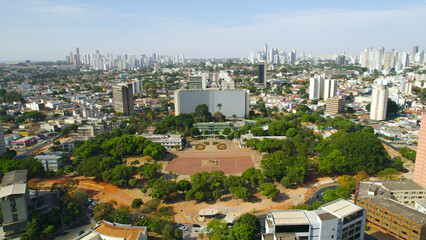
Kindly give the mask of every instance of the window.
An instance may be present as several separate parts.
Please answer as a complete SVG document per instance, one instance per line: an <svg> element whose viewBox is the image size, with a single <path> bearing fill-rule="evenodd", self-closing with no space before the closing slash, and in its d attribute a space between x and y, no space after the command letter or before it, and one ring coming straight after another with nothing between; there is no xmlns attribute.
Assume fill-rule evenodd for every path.
<svg viewBox="0 0 426 240"><path fill-rule="evenodd" d="M416 234L418 234L420 233L416 230L412 229L412 232Z"/></svg>

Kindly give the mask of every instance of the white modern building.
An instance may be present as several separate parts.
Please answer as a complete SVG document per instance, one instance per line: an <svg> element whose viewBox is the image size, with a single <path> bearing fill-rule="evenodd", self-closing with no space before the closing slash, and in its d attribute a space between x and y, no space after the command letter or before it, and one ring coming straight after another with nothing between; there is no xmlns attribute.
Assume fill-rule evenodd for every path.
<svg viewBox="0 0 426 240"><path fill-rule="evenodd" d="M174 146L178 146L181 149L183 149L183 139L181 135L177 134L143 134L139 136L141 136L145 138L150 139L152 142L159 143L167 149L170 149L176 147Z"/></svg>
<svg viewBox="0 0 426 240"><path fill-rule="evenodd" d="M380 85L375 87L372 92L372 98L370 110L370 119L373 120L379 121L386 120L387 111L387 107L388 103L389 93L388 89L384 86Z"/></svg>
<svg viewBox="0 0 426 240"><path fill-rule="evenodd" d="M224 115L229 118L234 116L235 114L237 118L242 118L249 114L249 94L247 90L192 90L182 89L175 92L175 112L176 116L182 113L193 113L198 105L205 104L208 106L209 111L213 114L218 111L220 111Z"/></svg>
<svg viewBox="0 0 426 240"><path fill-rule="evenodd" d="M326 100L335 96L336 96L337 90L337 80L327 79L325 80L323 76L319 75L315 75L314 77L310 79L309 95L309 99L321 99Z"/></svg>
<svg viewBox="0 0 426 240"><path fill-rule="evenodd" d="M138 79L136 79L136 80L132 82L133 91L133 95L143 93L143 81Z"/></svg>
<svg viewBox="0 0 426 240"><path fill-rule="evenodd" d="M328 98L332 98L336 96L337 90L337 80L326 79L324 82L324 87L323 100L327 100Z"/></svg>
<svg viewBox="0 0 426 240"><path fill-rule="evenodd" d="M286 210L270 211L265 220L265 225L266 233L262 235L262 240L300 239L307 240L330 240L334 239L339 240L360 240L364 239L364 232L366 217L366 210L347 200L339 199L321 206L319 209L311 211L301 210Z"/></svg>
<svg viewBox="0 0 426 240"><path fill-rule="evenodd" d="M56 171L62 167L62 163L61 161L64 154L63 152L45 152L35 156L36 159L42 163L45 170L51 170Z"/></svg>

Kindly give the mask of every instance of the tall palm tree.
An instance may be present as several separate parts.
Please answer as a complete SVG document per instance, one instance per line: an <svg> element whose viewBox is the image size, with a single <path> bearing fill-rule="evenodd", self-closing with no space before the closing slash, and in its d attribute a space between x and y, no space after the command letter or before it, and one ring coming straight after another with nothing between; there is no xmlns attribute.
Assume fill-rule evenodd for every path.
<svg viewBox="0 0 426 240"><path fill-rule="evenodd" d="M223 105L220 103L218 103L217 106L219 109L220 112Z"/></svg>

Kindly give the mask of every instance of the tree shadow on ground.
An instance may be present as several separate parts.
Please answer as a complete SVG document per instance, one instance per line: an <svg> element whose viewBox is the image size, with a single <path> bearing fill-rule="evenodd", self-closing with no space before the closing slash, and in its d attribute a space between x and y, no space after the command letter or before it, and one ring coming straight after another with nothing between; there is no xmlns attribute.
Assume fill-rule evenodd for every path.
<svg viewBox="0 0 426 240"><path fill-rule="evenodd" d="M233 199L232 198L231 196L226 196L220 199L222 202L227 202Z"/></svg>
<svg viewBox="0 0 426 240"><path fill-rule="evenodd" d="M263 201L262 198L260 198L256 196L253 196L249 198L249 202L254 203L259 203Z"/></svg>
<svg viewBox="0 0 426 240"><path fill-rule="evenodd" d="M281 193L279 194L273 198L272 199L273 202L282 202L289 199L288 195L284 193Z"/></svg>

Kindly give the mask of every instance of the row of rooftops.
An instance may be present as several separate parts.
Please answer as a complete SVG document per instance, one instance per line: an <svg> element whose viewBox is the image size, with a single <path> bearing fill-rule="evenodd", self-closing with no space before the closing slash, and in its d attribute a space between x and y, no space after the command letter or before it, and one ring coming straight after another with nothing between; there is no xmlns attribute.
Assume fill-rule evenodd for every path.
<svg viewBox="0 0 426 240"><path fill-rule="evenodd" d="M1 182L0 197L0 199L11 195L25 194L27 190L27 169L22 169L24 170L17 170L5 173L3 178Z"/></svg>
<svg viewBox="0 0 426 240"><path fill-rule="evenodd" d="M424 223L426 219L426 214L423 213L411 207L397 201L394 195L401 194L409 196L411 195L422 196L423 194L423 198L415 200L420 203L424 204L425 199L426 195L426 191L423 187L416 183L412 181L363 181L359 183L357 194L356 198L357 197L372 203L383 208L398 214L406 218L419 223Z"/></svg>

